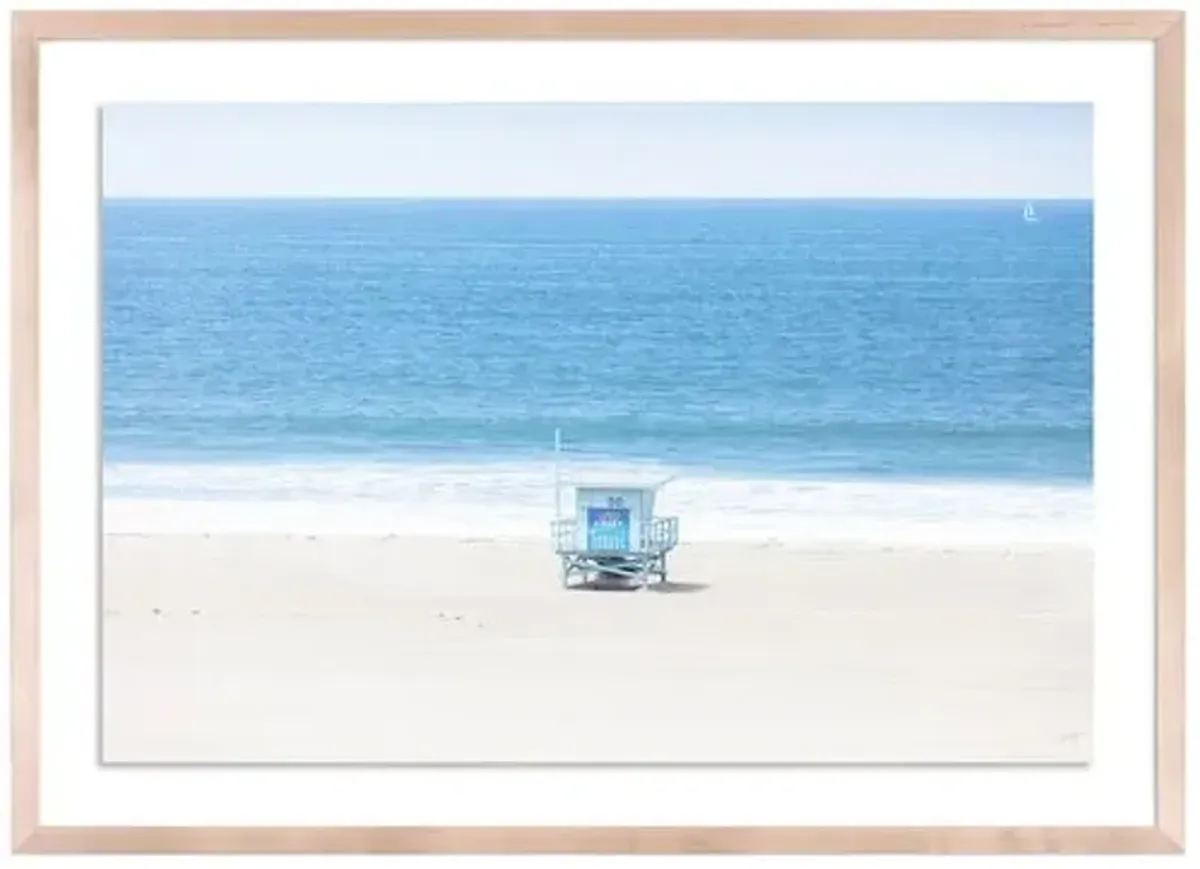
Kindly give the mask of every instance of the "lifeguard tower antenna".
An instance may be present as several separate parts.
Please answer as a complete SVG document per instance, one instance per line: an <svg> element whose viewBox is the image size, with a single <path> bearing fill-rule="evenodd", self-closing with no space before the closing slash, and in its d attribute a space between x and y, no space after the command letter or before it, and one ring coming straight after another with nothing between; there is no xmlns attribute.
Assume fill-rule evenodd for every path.
<svg viewBox="0 0 1200 869"><path fill-rule="evenodd" d="M667 554L678 544L678 518L654 516L654 500L659 490L676 478L672 475L654 484L606 483L574 486L574 516L567 518L562 517L562 482L560 464L562 449L561 429L556 428L554 466L555 516L551 529L555 552L560 559L562 585L568 588L579 586L639 588L651 582L665 582L667 578Z"/></svg>

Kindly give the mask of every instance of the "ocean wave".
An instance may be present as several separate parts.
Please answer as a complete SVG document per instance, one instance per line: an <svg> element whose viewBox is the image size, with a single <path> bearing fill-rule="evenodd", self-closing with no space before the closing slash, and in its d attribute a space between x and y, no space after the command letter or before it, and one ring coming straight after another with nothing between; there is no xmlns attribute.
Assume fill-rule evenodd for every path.
<svg viewBox="0 0 1200 869"><path fill-rule="evenodd" d="M520 463L388 464L198 464L111 463L104 468L105 530L118 533L261 532L403 534L544 538L555 511L555 468L551 462ZM948 544L1091 543L1093 495L1090 486L992 481L901 481L773 478L696 473L657 463L623 463L575 458L560 467L564 506L569 500L568 486L586 484L656 485L670 479L659 494L659 514L680 516L683 540L894 542Z"/></svg>

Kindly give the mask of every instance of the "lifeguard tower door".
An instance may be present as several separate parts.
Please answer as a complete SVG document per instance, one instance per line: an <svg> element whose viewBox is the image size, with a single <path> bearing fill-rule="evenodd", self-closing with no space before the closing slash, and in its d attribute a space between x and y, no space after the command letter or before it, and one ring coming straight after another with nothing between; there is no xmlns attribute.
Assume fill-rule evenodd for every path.
<svg viewBox="0 0 1200 869"><path fill-rule="evenodd" d="M608 507L588 507L586 511L587 533L587 548L592 551L628 551L630 547L630 512L628 508Z"/></svg>

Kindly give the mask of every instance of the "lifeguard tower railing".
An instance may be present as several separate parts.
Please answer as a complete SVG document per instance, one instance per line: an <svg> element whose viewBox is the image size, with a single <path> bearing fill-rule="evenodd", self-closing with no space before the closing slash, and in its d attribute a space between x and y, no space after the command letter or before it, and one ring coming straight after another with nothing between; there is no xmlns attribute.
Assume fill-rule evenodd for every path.
<svg viewBox="0 0 1200 869"><path fill-rule="evenodd" d="M589 554L614 556L637 555L662 555L674 548L678 543L679 535L678 517L655 517L640 523L640 534L635 535L629 546L622 546L615 539L611 545L603 545L593 535L589 541L584 541L579 521L573 518L558 519L552 522L552 534L555 550L559 555L578 554Z"/></svg>

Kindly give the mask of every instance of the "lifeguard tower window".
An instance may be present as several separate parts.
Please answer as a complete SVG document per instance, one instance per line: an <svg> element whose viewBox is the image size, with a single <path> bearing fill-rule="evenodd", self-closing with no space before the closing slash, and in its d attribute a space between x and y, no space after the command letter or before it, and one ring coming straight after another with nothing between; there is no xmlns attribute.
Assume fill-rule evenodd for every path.
<svg viewBox="0 0 1200 869"><path fill-rule="evenodd" d="M587 532L587 548L591 551L614 551L627 552L630 547L630 509L610 507L600 508L589 507L586 512Z"/></svg>

